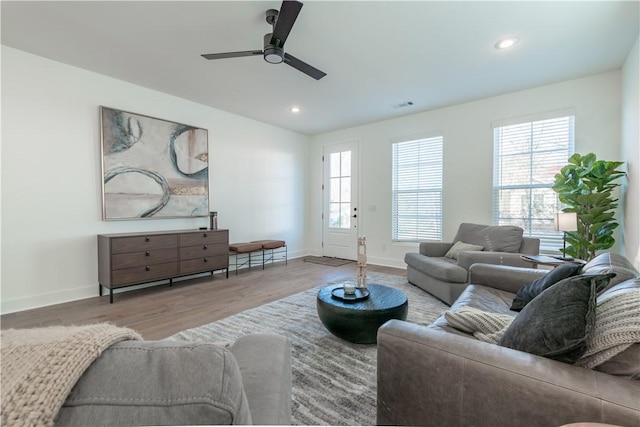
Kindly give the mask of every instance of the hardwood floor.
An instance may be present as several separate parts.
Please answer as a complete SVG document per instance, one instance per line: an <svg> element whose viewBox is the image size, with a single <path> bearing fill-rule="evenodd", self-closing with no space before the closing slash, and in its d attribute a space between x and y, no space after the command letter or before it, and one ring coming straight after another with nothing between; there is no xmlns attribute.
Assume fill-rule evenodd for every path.
<svg viewBox="0 0 640 427"><path fill-rule="evenodd" d="M228 281L223 274L174 283L172 287L164 285L114 294L114 303L110 305L108 295L75 301L0 316L1 329L24 328L57 325L77 325L101 322L109 322L119 326L129 327L137 331L146 339L152 340L165 338L182 330L203 325L310 288L356 273L356 262L337 267L326 266L305 262L301 258L290 260L286 266L281 262L265 266L265 270L254 268L250 271L242 270L236 275L231 271ZM368 265L368 270L397 275L406 275L405 269Z"/></svg>

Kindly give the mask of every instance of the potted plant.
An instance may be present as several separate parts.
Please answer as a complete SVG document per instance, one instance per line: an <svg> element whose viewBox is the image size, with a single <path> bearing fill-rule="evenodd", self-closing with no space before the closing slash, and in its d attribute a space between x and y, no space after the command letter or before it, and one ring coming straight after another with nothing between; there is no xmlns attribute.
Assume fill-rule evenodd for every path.
<svg viewBox="0 0 640 427"><path fill-rule="evenodd" d="M596 251L609 249L615 244L613 233L619 224L615 221L615 210L618 204L613 192L621 184L613 182L627 174L617 169L624 162L597 160L595 154L590 153L583 156L576 153L569 158L568 162L555 177L555 181L552 187L559 197L560 202L567 206L562 212L575 212L577 216L577 231L567 232L566 237L567 246L564 254L587 261L596 256Z"/></svg>

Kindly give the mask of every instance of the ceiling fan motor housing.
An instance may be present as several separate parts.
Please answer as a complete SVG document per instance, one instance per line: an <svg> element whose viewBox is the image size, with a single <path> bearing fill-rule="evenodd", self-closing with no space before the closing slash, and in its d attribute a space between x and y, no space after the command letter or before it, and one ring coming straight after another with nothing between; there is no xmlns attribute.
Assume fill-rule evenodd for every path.
<svg viewBox="0 0 640 427"><path fill-rule="evenodd" d="M269 63L276 64L282 63L284 60L284 52L283 48L270 44L272 33L267 33L264 37L264 48L263 52L264 60Z"/></svg>

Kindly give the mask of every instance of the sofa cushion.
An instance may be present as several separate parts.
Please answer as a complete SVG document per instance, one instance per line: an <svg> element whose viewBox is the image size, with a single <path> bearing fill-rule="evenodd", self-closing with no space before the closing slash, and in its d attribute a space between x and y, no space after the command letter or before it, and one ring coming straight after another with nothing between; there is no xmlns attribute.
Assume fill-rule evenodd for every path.
<svg viewBox="0 0 640 427"><path fill-rule="evenodd" d="M614 253L606 252L597 256L587 263L582 269L581 274L599 274L614 273L617 275L610 282L609 287L612 287L620 283L633 278L640 277L640 274L624 256Z"/></svg>
<svg viewBox="0 0 640 427"><path fill-rule="evenodd" d="M456 259L457 261L460 252L465 251L482 251L484 246L479 245L475 245L467 243L461 241L457 241L447 252L444 256L448 258Z"/></svg>
<svg viewBox="0 0 640 427"><path fill-rule="evenodd" d="M560 265L550 271L542 277L530 283L525 285L518 291L514 300L511 306L511 310L518 311L522 310L525 306L527 304L543 291L561 280L575 275L583 268L583 263L569 262Z"/></svg>
<svg viewBox="0 0 640 427"><path fill-rule="evenodd" d="M228 349L207 343L160 341L124 341L108 348L85 372L68 396L55 421L57 425L113 426L118 425L179 425L252 424L252 418L243 388L241 373L234 357Z"/></svg>
<svg viewBox="0 0 640 427"><path fill-rule="evenodd" d="M570 277L565 279L544 291L528 304L524 308L507 329L498 343L499 345L569 363L574 363L585 353L587 346L587 338L594 326L596 318L596 295L598 290L607 286L613 274L603 275L585 275Z"/></svg>
<svg viewBox="0 0 640 427"><path fill-rule="evenodd" d="M514 316L517 314L509 309L511 302L514 298L514 294L509 292L487 286L470 284L456 300L450 308L450 311L454 311L468 307L477 309L481 311ZM472 335L452 327L448 323L444 313L439 317L429 327L442 330L448 332L469 337L473 337Z"/></svg>
<svg viewBox="0 0 640 427"><path fill-rule="evenodd" d="M459 228L453 242L460 241L472 244L482 246L485 251L500 252L507 252L518 253L522 244L523 234L523 229L519 227L510 225L498 226L490 226L478 224L462 223Z"/></svg>
<svg viewBox="0 0 640 427"><path fill-rule="evenodd" d="M621 377L628 378L633 380L640 381L640 343L636 343L631 346L622 352L614 356L602 364L595 367L594 370Z"/></svg>
<svg viewBox="0 0 640 427"><path fill-rule="evenodd" d="M449 282L466 283L468 274L467 270L457 265L454 259L442 257L430 257L417 253L406 253L404 259L406 264L422 272L428 272L429 276L440 280Z"/></svg>

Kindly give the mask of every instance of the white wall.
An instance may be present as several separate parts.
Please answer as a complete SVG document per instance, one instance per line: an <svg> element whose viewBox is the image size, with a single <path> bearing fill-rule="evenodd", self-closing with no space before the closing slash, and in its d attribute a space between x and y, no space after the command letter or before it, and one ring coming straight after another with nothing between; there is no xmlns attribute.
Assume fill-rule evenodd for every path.
<svg viewBox="0 0 640 427"><path fill-rule="evenodd" d="M640 269L640 105L640 58L640 37L635 43L626 60L622 72L622 159L626 162L628 177L623 189L622 203L624 207L624 218L625 232L622 238L625 254L634 264L636 268Z"/></svg>
<svg viewBox="0 0 640 427"><path fill-rule="evenodd" d="M322 226L321 219L321 156L323 144L356 139L360 140L360 169L359 234L366 235L368 261L378 264L404 267L403 257L406 252L415 250L416 244L396 243L391 242L391 139L398 137L442 130L444 140L443 241L452 239L460 222L492 223L492 178L493 136L491 121L574 107L576 116L576 153L596 152L598 158L610 160L620 159L620 134L621 74L618 70L597 75L426 112L320 135L312 137L310 192L310 247L321 253ZM370 205L376 205L376 212L367 211Z"/></svg>
<svg viewBox="0 0 640 427"><path fill-rule="evenodd" d="M1 312L4 313L98 295L96 234L153 230L190 229L208 225L208 218L105 222L101 220L101 179L99 106L103 105L205 128L209 136L211 209L219 212L219 228L229 228L231 242L265 238L286 239L291 257L306 254L305 227L307 205L309 137L299 134L26 53L2 46L2 253Z"/></svg>

